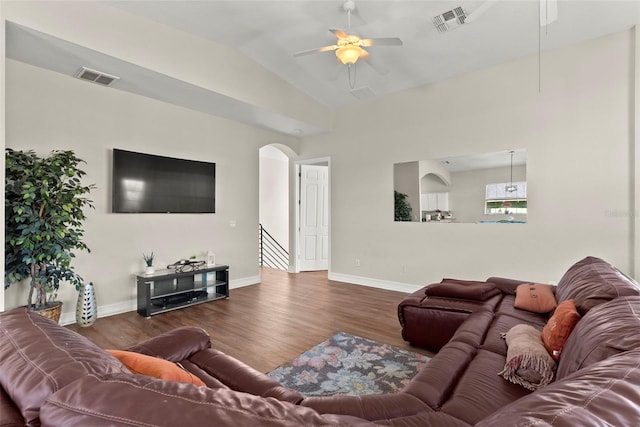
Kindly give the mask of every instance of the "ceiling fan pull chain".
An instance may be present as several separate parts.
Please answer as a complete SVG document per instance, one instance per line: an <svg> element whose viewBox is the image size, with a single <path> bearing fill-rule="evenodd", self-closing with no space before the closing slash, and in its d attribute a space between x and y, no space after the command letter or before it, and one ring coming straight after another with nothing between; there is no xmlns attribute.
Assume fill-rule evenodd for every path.
<svg viewBox="0 0 640 427"><path fill-rule="evenodd" d="M348 75L349 85L351 89L355 89L356 79L356 66L357 64L353 63L355 64L348 64ZM352 71L352 67L353 69L353 74Z"/></svg>

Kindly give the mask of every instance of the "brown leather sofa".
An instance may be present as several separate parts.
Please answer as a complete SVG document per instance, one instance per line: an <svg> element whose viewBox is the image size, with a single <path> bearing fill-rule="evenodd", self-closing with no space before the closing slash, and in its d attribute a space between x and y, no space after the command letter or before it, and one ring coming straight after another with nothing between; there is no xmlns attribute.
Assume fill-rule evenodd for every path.
<svg viewBox="0 0 640 427"><path fill-rule="evenodd" d="M0 315L0 426L26 425L69 426L143 425L148 426L202 425L240 426L327 425L456 426L519 426L542 425L567 426L640 426L640 292L637 284L600 259L589 257L572 266L559 282L556 292L557 301L573 299L583 316L571 334L562 353L554 382L533 392L505 380L498 374L505 364L507 347L500 335L521 322L543 328L547 316L514 309L514 289L521 281L493 278L484 286L496 301L466 311L448 340L433 358L401 392L387 395L306 397L284 387L239 361L212 348L208 335L198 328L180 328L136 346L129 350L178 362L207 385L202 387L131 374L116 359L75 333L24 309L16 309ZM427 335L440 332L426 324L423 331ZM449 319L444 308L441 318Z"/></svg>

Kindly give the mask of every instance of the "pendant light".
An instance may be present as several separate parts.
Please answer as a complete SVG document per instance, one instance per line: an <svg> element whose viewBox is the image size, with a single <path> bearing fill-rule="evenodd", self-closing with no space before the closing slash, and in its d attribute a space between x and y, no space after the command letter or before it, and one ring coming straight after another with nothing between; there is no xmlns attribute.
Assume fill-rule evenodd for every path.
<svg viewBox="0 0 640 427"><path fill-rule="evenodd" d="M505 186L505 191L511 193L517 191L517 186L513 184L513 160L514 152L515 151L511 150L509 151L510 155L510 181L509 185Z"/></svg>

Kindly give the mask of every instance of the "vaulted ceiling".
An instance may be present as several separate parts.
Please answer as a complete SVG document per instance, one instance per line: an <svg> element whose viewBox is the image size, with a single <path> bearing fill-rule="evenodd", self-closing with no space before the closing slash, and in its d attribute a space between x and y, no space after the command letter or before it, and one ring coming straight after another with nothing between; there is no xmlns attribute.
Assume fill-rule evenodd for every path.
<svg viewBox="0 0 640 427"><path fill-rule="evenodd" d="M350 32L367 38L400 37L404 46L374 46L369 49L369 62L356 61L356 94L365 100L459 75L532 54L573 44L630 28L640 20L640 1L626 0L451 0L403 1L355 0ZM343 0L299 1L114 1L109 3L130 12L236 48L322 103L331 107L345 106L359 101L350 88L346 66L340 63L332 51L307 56L293 57L296 52L335 44L336 38L328 29L347 29L348 19ZM469 22L447 32L438 32L432 18L460 6L467 13ZM557 19L541 28L539 16L548 21L549 9L557 4Z"/></svg>
<svg viewBox="0 0 640 427"><path fill-rule="evenodd" d="M632 28L640 19L640 0L399 0L395 1L357 0L351 6L350 25L343 0L175 1L133 1L105 0L97 2L107 7L227 46L248 57L328 108L335 109L372 100L382 96L446 79L551 49L559 48ZM19 25L7 25L7 57L72 76L84 62L104 66L109 73L129 77L117 82L114 87L213 114L257 125L285 133L302 136L326 130L292 116L241 102L136 65ZM337 29L366 38L399 37L403 46L376 45L364 48L370 53L367 60L358 60L352 68L350 85L347 66L339 62L332 50L303 56L293 56L297 52L336 44L336 36L328 29ZM461 7L466 21L462 26L451 20L449 31L439 32L434 23L434 17ZM60 2L65 7L73 7L74 2ZM557 20L553 16L553 6L557 4Z"/></svg>

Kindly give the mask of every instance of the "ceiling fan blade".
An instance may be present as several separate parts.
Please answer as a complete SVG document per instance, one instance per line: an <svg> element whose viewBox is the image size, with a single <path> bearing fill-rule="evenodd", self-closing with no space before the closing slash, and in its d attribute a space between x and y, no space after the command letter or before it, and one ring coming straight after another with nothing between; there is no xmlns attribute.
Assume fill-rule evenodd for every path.
<svg viewBox="0 0 640 427"><path fill-rule="evenodd" d="M476 20L496 3L501 0L487 0L477 8L467 15L466 20L465 18L465 23L471 23Z"/></svg>
<svg viewBox="0 0 640 427"><path fill-rule="evenodd" d="M336 45L332 45L330 46L326 46L319 48L302 51L297 52L292 55L295 57L297 57L311 54L336 50L339 47Z"/></svg>
<svg viewBox="0 0 640 427"><path fill-rule="evenodd" d="M359 59L366 63L368 65L376 72L381 75L385 75L389 73L390 70L367 52L365 50L366 54L361 55Z"/></svg>
<svg viewBox="0 0 640 427"><path fill-rule="evenodd" d="M361 41L363 47L368 47L376 45L380 46L384 45L391 46L399 46L403 45L402 39L395 37L389 37L387 38L376 38L362 39Z"/></svg>
<svg viewBox="0 0 640 427"><path fill-rule="evenodd" d="M334 35L340 39L345 39L349 37L350 36L343 31L344 30L336 29L330 29L328 30L334 34Z"/></svg>

